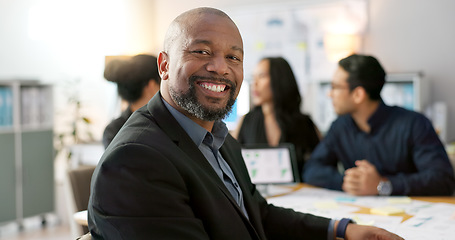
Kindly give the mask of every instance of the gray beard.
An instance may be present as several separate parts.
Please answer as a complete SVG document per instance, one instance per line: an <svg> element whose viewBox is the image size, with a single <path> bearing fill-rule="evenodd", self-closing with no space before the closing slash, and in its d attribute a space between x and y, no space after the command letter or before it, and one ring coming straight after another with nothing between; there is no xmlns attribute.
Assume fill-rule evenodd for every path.
<svg viewBox="0 0 455 240"><path fill-rule="evenodd" d="M228 80L224 80L222 81L230 83L231 89L229 89L230 95L226 107L222 108L214 109L203 106L198 100L196 94L195 83L197 79L200 79L204 77L192 76L189 80L189 88L187 92L180 94L174 90L172 86L169 86L170 95L174 102L183 109L193 116L199 119L206 121L214 121L223 119L232 111L232 107L236 100L234 95L236 88L235 84Z"/></svg>

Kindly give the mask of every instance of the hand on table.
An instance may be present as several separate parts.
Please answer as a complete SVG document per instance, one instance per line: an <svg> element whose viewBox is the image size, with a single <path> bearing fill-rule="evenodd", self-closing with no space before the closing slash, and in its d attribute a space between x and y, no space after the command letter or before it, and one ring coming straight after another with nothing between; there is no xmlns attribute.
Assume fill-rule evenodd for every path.
<svg viewBox="0 0 455 240"><path fill-rule="evenodd" d="M346 227L345 239L348 240L404 240L401 237L388 231L381 228L374 227L370 226L366 226L354 224L348 224L347 229Z"/></svg>
<svg viewBox="0 0 455 240"><path fill-rule="evenodd" d="M342 187L343 191L353 195L377 195L377 187L382 177L379 174L375 166L366 160L359 160L355 162L356 167L345 170L345 175L343 181Z"/></svg>

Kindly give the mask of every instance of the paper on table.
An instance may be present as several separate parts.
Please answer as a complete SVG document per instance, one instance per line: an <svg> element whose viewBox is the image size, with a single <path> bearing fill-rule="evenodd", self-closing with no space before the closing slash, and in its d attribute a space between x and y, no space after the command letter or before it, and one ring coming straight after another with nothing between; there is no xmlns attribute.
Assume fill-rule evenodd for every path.
<svg viewBox="0 0 455 240"><path fill-rule="evenodd" d="M266 185L255 185L257 186L257 190L261 193L262 196L267 197L279 195L292 193L293 191L293 185L287 185L289 184L284 185L280 185L268 184Z"/></svg>
<svg viewBox="0 0 455 240"><path fill-rule="evenodd" d="M403 218L398 216L384 216L365 214L351 214L346 216L354 220L357 224L364 225L374 226L386 229L389 231L394 231L401 222Z"/></svg>
<svg viewBox="0 0 455 240"><path fill-rule="evenodd" d="M455 233L455 219L451 219L451 215L455 210L455 204L439 203L435 203L424 208L422 208L417 211L415 216L411 218L399 225L397 232L398 233L407 239L436 239L441 240L450 239L454 239Z"/></svg>
<svg viewBox="0 0 455 240"><path fill-rule="evenodd" d="M385 207L374 208L370 209L370 213L373 214L388 216L402 214L406 212L403 209L394 207L392 206L383 206Z"/></svg>
<svg viewBox="0 0 455 240"><path fill-rule="evenodd" d="M325 201L317 202L313 203L313 206L319 209L328 209L326 210L334 209L338 209L339 207L338 203L332 200L328 200L330 201Z"/></svg>
<svg viewBox="0 0 455 240"><path fill-rule="evenodd" d="M410 204L412 201L413 200L409 197L403 197L399 196L401 197L389 197L387 200L388 203L391 204Z"/></svg>
<svg viewBox="0 0 455 240"><path fill-rule="evenodd" d="M406 239L420 240L422 239L443 240L454 239L455 233L455 204L435 203L413 200L409 201L408 197L380 197L376 196L358 197L347 194L343 192L316 188L304 188L285 196L272 198L268 199L269 202L276 205L291 208L298 211L335 219L339 219L343 217L348 217L356 220L363 224L377 226L398 234ZM398 216L385 216L353 213L360 209L356 207L352 207L352 204L370 208L378 208L386 206L391 206L402 209L409 215L414 216L401 224L403 218ZM326 206L339 206L331 208Z"/></svg>
<svg viewBox="0 0 455 240"><path fill-rule="evenodd" d="M296 196L283 196L279 197L275 197L268 199L268 202L274 205L293 209L296 211L312 214L329 218L334 218L336 219L344 217L350 213L357 211L359 208L336 203L335 201L327 200L321 200L321 198L308 197Z"/></svg>

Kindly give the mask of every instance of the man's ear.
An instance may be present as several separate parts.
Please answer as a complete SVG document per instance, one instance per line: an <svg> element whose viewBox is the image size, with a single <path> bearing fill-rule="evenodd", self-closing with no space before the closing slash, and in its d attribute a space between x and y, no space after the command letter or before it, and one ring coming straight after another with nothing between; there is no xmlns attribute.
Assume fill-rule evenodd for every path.
<svg viewBox="0 0 455 240"><path fill-rule="evenodd" d="M355 103L360 103L364 101L368 98L368 95L366 91L363 87L359 86L354 89L352 95Z"/></svg>
<svg viewBox="0 0 455 240"><path fill-rule="evenodd" d="M161 78L161 80L167 80L169 77L169 57L167 53L163 51L161 51L158 56L157 62L158 66L158 70Z"/></svg>

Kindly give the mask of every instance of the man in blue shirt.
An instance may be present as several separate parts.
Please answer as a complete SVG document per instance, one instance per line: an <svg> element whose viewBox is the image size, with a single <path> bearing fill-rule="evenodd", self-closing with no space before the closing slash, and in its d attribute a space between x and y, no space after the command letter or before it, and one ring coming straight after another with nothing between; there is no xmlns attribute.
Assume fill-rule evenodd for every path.
<svg viewBox="0 0 455 240"><path fill-rule="evenodd" d="M334 108L339 117L333 123L325 138L316 148L306 166L303 177L305 182L318 186L343 191L355 195L451 195L455 188L453 169L443 146L430 122L424 115L398 107L385 105L380 96L381 90L385 82L386 73L378 61L373 56L352 55L339 61L339 66L334 75L329 95L332 99ZM343 174L339 172L340 164L346 169Z"/></svg>

